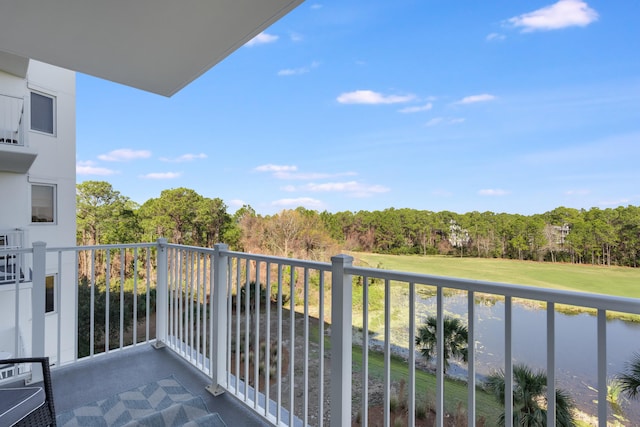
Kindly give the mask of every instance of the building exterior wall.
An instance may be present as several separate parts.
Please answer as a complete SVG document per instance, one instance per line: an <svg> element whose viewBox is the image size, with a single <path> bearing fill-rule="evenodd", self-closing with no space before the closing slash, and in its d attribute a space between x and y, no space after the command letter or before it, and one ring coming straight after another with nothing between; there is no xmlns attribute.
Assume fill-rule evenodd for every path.
<svg viewBox="0 0 640 427"><path fill-rule="evenodd" d="M0 71L0 94L23 99L22 126L24 149L38 153L36 158L26 174L0 171L0 230L23 230L23 247L30 247L36 241L45 242L48 248L74 246L76 225L75 216L75 155L76 149L75 72L30 60L26 79ZM60 337L63 360L74 356L74 334L73 330L75 310L70 310L72 303L75 307L75 266L72 257L64 257L59 265L57 254L50 252L47 256L47 275L54 276L56 290L55 309L45 316L46 353L56 362L57 355L51 353ZM20 303L16 303L15 284L0 284L0 350L7 349L14 354L18 353L13 343L7 342L5 337L15 330L15 306L20 306L19 318L21 323L32 318L30 304L23 304L30 299L32 287L27 271L24 283L20 284ZM54 134L31 130L31 92L51 97L54 105ZM32 216L32 189L34 184L53 187L55 198L54 222L34 222ZM19 328L24 340L27 354L29 354L31 334L24 331L31 326L21 324ZM14 147L0 146L0 157ZM66 307L63 319L59 317L61 303ZM58 338L58 319L61 333Z"/></svg>

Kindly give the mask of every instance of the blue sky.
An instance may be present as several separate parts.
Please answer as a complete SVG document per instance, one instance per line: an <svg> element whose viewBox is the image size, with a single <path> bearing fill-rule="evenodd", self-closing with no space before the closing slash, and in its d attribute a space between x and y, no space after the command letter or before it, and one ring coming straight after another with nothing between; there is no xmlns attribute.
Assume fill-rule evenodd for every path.
<svg viewBox="0 0 640 427"><path fill-rule="evenodd" d="M188 187L207 197L223 199L231 212L246 203L264 215L299 206L329 212L407 208L457 212L482 211L537 214L562 206L581 208L640 205L640 25L640 2L633 0L489 1L401 0L344 0L328 2L306 2L170 99L84 75L77 75L77 181L104 180L139 204L169 188Z"/></svg>

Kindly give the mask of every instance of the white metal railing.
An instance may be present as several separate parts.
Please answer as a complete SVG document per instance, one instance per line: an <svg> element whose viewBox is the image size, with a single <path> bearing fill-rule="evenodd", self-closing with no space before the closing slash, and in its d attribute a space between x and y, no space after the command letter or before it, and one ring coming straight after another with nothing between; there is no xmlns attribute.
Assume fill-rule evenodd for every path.
<svg viewBox="0 0 640 427"><path fill-rule="evenodd" d="M338 426L349 425L357 412L364 427L373 421L368 419L371 346L368 330L373 329L371 307L376 304L382 307L383 399L383 425L391 426L390 405L395 380L391 372L391 358L394 347L407 348L407 424L416 424L416 319L419 313L418 295L426 290L435 293L438 343L443 342L444 295L452 290L466 295L468 328L467 425L476 426L476 373L475 350L477 322L473 300L480 294L496 295L504 300L504 346L500 350L504 355L506 425L512 425L513 405L513 299L546 303L546 370L548 381L548 425L554 425L556 378L556 306L562 304L591 308L597 311L597 377L599 426L607 426L607 313L613 311L640 315L639 300L356 267L351 256L339 255L324 263L229 251L225 244L210 249L168 244L162 238L155 244L115 245L42 250L34 245L34 292L44 286L44 253L55 256L62 271L65 257L72 254L76 267L70 276L62 274L61 281L77 283L73 307L68 306L62 294L59 310L74 309L77 319L86 319L86 325L76 324L75 329L84 330L88 344L85 355L76 354L71 362L83 357L92 357L145 343L167 346L211 378L211 393L229 392L274 425L325 425ZM437 345L434 413L437 426L445 425L445 380L443 348ZM392 306L391 292L399 287L407 294L408 307L401 320ZM353 360L354 338L353 325L361 326L362 360ZM33 316L34 354L44 349L36 341L45 339L36 333L44 319ZM392 333L392 322L406 321L406 334L400 344ZM385 294L376 302L369 295L370 283L382 284ZM354 362L362 363L357 386L352 383ZM78 315L78 299L89 300L88 312ZM58 360L65 360L59 349L63 344L58 342Z"/></svg>
<svg viewBox="0 0 640 427"><path fill-rule="evenodd" d="M0 230L0 284L4 284L24 281L29 279L28 274L25 278L25 270L27 273L29 267L25 264L26 259L24 255L24 251L19 250L23 248L24 242L24 231L19 229L13 229L9 230Z"/></svg>
<svg viewBox="0 0 640 427"><path fill-rule="evenodd" d="M23 106L24 102L22 98L5 95L0 95L0 144L17 145L24 146L23 131Z"/></svg>

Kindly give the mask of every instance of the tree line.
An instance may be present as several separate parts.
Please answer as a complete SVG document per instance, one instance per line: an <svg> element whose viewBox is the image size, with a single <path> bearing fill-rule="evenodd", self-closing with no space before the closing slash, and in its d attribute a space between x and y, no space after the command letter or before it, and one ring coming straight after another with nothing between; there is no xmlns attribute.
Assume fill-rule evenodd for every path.
<svg viewBox="0 0 640 427"><path fill-rule="evenodd" d="M528 216L515 214L474 211L462 214L447 211L435 212L425 210L389 208L381 211L333 212L309 210L302 207L264 216L258 214L247 204L231 215L222 199L205 197L190 189L180 188L165 190L159 196L139 205L117 191L105 181L86 181L77 185L77 240L79 245L140 242L165 237L172 243L208 247L219 242L228 243L232 249L281 256L323 260L343 250L398 254L447 255L639 267L640 261L640 207L630 205L626 207L579 209L560 207L548 212Z"/></svg>

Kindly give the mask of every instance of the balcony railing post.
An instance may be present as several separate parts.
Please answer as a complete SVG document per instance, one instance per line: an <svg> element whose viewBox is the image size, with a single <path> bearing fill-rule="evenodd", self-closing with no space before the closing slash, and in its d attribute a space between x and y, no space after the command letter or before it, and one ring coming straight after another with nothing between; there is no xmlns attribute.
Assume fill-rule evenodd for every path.
<svg viewBox="0 0 640 427"><path fill-rule="evenodd" d="M32 357L41 357L45 356L45 330L46 272L46 242L33 242L33 262L32 293L31 297L32 305ZM38 382L43 380L42 367L34 363L30 382Z"/></svg>
<svg viewBox="0 0 640 427"><path fill-rule="evenodd" d="M225 362L227 359L227 321L228 317L227 308L227 294L228 256L226 253L229 248L227 244L214 244L213 269L213 281L212 310L210 316L211 327L210 368L212 382L206 389L215 396L224 393L226 386L226 369Z"/></svg>
<svg viewBox="0 0 640 427"><path fill-rule="evenodd" d="M156 304L156 340L154 344L155 348L160 348L164 347L167 340L168 302L168 243L166 238L159 238L157 241L157 261Z"/></svg>
<svg viewBox="0 0 640 427"><path fill-rule="evenodd" d="M338 255L331 258L332 263L331 316L331 377L330 381L331 399L331 427L337 427L351 425L352 385L352 276L345 273L345 269L351 267L353 262L353 257L346 255Z"/></svg>

